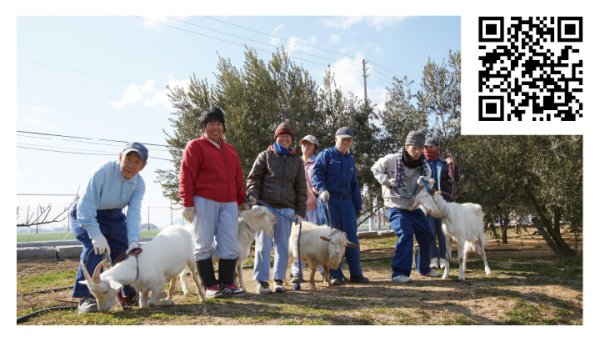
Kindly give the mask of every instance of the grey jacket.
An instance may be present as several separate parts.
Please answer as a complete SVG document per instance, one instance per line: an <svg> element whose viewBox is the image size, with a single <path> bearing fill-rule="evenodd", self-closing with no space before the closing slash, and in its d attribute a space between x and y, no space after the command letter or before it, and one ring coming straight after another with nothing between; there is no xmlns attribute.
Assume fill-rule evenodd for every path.
<svg viewBox="0 0 600 342"><path fill-rule="evenodd" d="M405 176L406 186L402 188L391 188L388 180L396 178L396 167L397 161L403 151L402 149L401 152L387 155L379 159L371 168L376 179L382 186L382 195L384 199L384 205L389 208L395 208L409 210L414 206L414 197L412 196L418 185L417 182L422 173L422 167L410 169L403 164ZM426 168L425 173L427 177L431 177L431 168L425 163Z"/></svg>
<svg viewBox="0 0 600 342"><path fill-rule="evenodd" d="M297 155L292 155L286 156L277 154L273 151L269 149L260 153L257 157L247 178L247 193L265 202L275 208L290 208L294 209L296 214L305 217L306 207L306 182L304 166L302 159Z"/></svg>

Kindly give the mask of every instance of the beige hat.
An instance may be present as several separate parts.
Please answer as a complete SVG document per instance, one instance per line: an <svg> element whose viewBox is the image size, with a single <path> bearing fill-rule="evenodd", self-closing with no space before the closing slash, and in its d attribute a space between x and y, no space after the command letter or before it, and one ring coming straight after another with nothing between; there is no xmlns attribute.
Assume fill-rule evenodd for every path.
<svg viewBox="0 0 600 342"><path fill-rule="evenodd" d="M319 148L318 147L318 142L317 138L312 135L305 135L300 141L301 144L304 141L306 141L314 145L315 145L315 149Z"/></svg>

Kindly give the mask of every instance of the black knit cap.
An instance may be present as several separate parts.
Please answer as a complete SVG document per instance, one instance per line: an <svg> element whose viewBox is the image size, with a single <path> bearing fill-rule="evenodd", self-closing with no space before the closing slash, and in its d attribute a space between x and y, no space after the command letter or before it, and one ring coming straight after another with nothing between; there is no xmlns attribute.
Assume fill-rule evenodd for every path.
<svg viewBox="0 0 600 342"><path fill-rule="evenodd" d="M209 109L206 109L201 113L200 118L200 123L201 129L205 129L205 128L207 124L208 123L212 121L217 121L222 123L224 128L225 128L225 120L223 111L219 108L217 107L213 107Z"/></svg>

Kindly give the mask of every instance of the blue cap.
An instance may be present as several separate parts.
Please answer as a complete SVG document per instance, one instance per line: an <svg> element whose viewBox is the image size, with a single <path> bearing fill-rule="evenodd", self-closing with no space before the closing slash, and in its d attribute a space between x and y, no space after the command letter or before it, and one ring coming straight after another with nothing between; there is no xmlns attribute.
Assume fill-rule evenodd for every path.
<svg viewBox="0 0 600 342"><path fill-rule="evenodd" d="M148 158L148 151L146 147L142 144L138 142L129 142L125 147L122 153L126 155L130 152L136 152L142 161L146 162Z"/></svg>
<svg viewBox="0 0 600 342"><path fill-rule="evenodd" d="M342 127L337 130L335 135L336 137L347 138L354 138L354 134L352 129L349 127Z"/></svg>

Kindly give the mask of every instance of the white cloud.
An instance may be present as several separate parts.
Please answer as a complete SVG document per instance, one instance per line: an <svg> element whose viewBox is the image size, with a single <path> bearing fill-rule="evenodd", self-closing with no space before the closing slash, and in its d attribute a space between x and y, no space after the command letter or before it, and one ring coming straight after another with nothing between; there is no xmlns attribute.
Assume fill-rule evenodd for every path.
<svg viewBox="0 0 600 342"><path fill-rule="evenodd" d="M54 113L54 110L48 108L42 105L35 105L29 107L26 115L23 119L28 123L32 125L47 128L54 128L60 125L56 122L50 121L48 118L50 114Z"/></svg>
<svg viewBox="0 0 600 342"><path fill-rule="evenodd" d="M324 24L328 27L345 30L349 28L354 25L364 21L375 28L378 31L380 31L387 27L391 27L404 20L409 17L403 16L374 16L362 17L358 16L346 17L339 16L341 17L333 17L327 18L323 20Z"/></svg>
<svg viewBox="0 0 600 342"><path fill-rule="evenodd" d="M169 92L166 85L163 89L157 90L153 93L149 95L143 103L143 107L160 107L170 112L173 108L169 99L167 95ZM168 87L172 89L176 87L182 87L187 90L189 84L189 80L177 80L171 79L168 83Z"/></svg>
<svg viewBox="0 0 600 342"><path fill-rule="evenodd" d="M341 34L333 34L329 36L329 42L332 44L338 44L342 36Z"/></svg>
<svg viewBox="0 0 600 342"><path fill-rule="evenodd" d="M287 52L291 55L294 51L298 49L299 41L298 37L292 36L288 39L287 47L286 48Z"/></svg>
<svg viewBox="0 0 600 342"><path fill-rule="evenodd" d="M129 106L138 102L142 99L141 90L137 83L129 86L121 96L119 100L115 102L110 102L115 108L119 108Z"/></svg>
<svg viewBox="0 0 600 342"><path fill-rule="evenodd" d="M338 86L345 92L351 92L359 96L364 93L363 86L363 80L360 71L362 67L362 61L364 57L361 55L357 55L353 58L345 57L332 64L331 67L335 74L335 79Z"/></svg>
<svg viewBox="0 0 600 342"><path fill-rule="evenodd" d="M281 41L281 39L277 37L278 33L278 32L282 31L284 26L282 25L280 25L271 30L270 36L271 34L271 37L269 43L273 45L279 45Z"/></svg>
<svg viewBox="0 0 600 342"><path fill-rule="evenodd" d="M391 27L408 18L409 17L403 16L379 16L375 17L366 17L367 21L373 26L374 26L377 31L380 31L387 27Z"/></svg>
<svg viewBox="0 0 600 342"><path fill-rule="evenodd" d="M344 30L362 21L363 17L356 16L350 17L346 17L338 16L340 17L335 17L325 18L323 21L326 26L334 28L342 29Z"/></svg>
<svg viewBox="0 0 600 342"><path fill-rule="evenodd" d="M151 92L156 91L155 88L155 81L153 80L147 80L141 88L141 91L144 92Z"/></svg>

